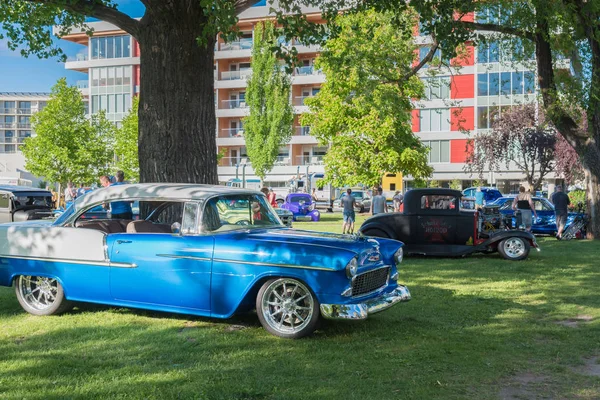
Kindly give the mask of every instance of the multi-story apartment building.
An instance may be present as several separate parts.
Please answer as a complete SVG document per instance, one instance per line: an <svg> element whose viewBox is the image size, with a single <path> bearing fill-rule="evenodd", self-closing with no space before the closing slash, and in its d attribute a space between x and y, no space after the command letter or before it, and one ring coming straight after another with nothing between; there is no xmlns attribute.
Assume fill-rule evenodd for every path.
<svg viewBox="0 0 600 400"><path fill-rule="evenodd" d="M49 97L49 93L43 93L0 92L0 183L7 183L14 184L23 183L23 180L37 182L37 179L24 169L25 160L20 150L25 138L30 137L34 134L31 125L31 116L44 107Z"/></svg>
<svg viewBox="0 0 600 400"><path fill-rule="evenodd" d="M432 78L426 67L419 73L426 87L426 98L415 102L413 113L413 130L431 149L429 159L435 171L432 178L443 183L456 179L462 180L464 185L477 178L464 171L467 154L467 140L479 131L489 129L491 121L508 106L536 100L535 69L528 63L516 63L499 43L493 42L485 46L475 47L467 43L465 55L449 62L458 68L440 68ZM243 118L249 111L245 101L246 79L251 73L251 51L253 40L253 28L256 23L269 17L269 6L256 6L239 15L239 28L242 34L238 42L226 43L220 38L215 47L215 93L217 125L216 137L218 149L225 152L218 169L221 182L237 177L255 178L245 149ZM118 121L129 108L131 99L139 90L139 48L134 39L110 24L103 22L91 23L95 34L91 39L83 32L72 33L64 39L87 45L87 51L66 63L66 68L88 72L89 78L88 87L82 86L83 93L90 97L90 114L104 108L113 121ZM313 64L321 49L294 41L294 45L298 51L300 66L294 69L292 77L292 103L295 111L294 134L289 143L281 148L275 166L264 181L268 186L285 186L289 179L300 174L324 172L323 158L328 148L319 144L308 126L302 126L299 117L309 109L303 104L306 98L316 95L326 78ZM507 171L487 171L484 177L491 183L504 184L506 192L523 178L523 174L514 169ZM415 34L421 57L428 53L431 39ZM308 18L318 22L321 17L318 9L305 9ZM410 188L410 176L407 183Z"/></svg>

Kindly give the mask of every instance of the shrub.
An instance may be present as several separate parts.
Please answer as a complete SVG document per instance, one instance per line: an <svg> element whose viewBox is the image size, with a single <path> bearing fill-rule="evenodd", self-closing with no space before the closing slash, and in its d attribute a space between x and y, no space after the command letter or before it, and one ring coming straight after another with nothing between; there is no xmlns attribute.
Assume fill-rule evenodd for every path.
<svg viewBox="0 0 600 400"><path fill-rule="evenodd" d="M583 211L587 210L586 209L586 192L587 191L578 189L579 190L574 190L568 193L568 194L570 201L569 209L573 210L577 210L578 204L579 202L583 203Z"/></svg>

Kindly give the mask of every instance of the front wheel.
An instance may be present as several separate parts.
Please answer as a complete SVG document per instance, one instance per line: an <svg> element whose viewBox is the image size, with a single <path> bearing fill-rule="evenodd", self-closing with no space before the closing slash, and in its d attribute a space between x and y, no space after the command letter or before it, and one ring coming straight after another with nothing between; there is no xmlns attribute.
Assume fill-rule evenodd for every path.
<svg viewBox="0 0 600 400"><path fill-rule="evenodd" d="M316 328L320 316L319 303L310 289L298 280L289 278L280 278L267 281L259 290L256 301L256 307L259 320L265 329L273 335L284 338L297 339L311 334Z"/></svg>
<svg viewBox="0 0 600 400"><path fill-rule="evenodd" d="M60 314L72 309L73 305L70 301L66 300L62 286L56 279L46 277L34 276L17 276L15 290L18 301L25 311L31 314L40 316Z"/></svg>
<svg viewBox="0 0 600 400"><path fill-rule="evenodd" d="M530 250L530 245L528 241L520 237L511 237L501 241L498 247L499 252L505 259L512 260L521 260L526 259L528 255Z"/></svg>

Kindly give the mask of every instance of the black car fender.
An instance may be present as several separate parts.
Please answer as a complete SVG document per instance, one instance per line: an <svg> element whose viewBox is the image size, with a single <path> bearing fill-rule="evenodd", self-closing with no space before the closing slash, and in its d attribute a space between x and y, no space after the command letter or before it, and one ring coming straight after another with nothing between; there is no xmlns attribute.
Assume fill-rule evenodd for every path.
<svg viewBox="0 0 600 400"><path fill-rule="evenodd" d="M395 234L392 229L381 220L381 216L385 215L384 213L380 216L375 216L368 219L363 223L359 231L366 236L370 236L369 231L379 231L385 234L387 238L396 239ZM379 237L383 237L378 235L377 235Z"/></svg>
<svg viewBox="0 0 600 400"><path fill-rule="evenodd" d="M512 237L519 237L525 239L529 241L532 247L537 247L537 243L535 237L532 233L524 231L518 230L507 230L493 233L485 242L480 243L477 247L482 249L486 248L490 246L496 245L503 240Z"/></svg>

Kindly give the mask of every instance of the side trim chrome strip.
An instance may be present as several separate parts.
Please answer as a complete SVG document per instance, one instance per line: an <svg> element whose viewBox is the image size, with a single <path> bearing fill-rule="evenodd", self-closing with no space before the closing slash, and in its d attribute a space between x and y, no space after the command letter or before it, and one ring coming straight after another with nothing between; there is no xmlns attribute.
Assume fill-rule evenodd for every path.
<svg viewBox="0 0 600 400"><path fill-rule="evenodd" d="M162 257L180 259L187 259L201 261L210 261L213 259L205 257L185 256L178 255L164 254L157 254L158 257Z"/></svg>
<svg viewBox="0 0 600 400"><path fill-rule="evenodd" d="M56 262L73 264L84 265L91 265L107 267L126 268L137 268L138 266L132 263L115 263L108 261L84 260L70 259L58 258L44 257L24 256L4 255L0 255L0 258L19 259L29 260L33 261Z"/></svg>
<svg viewBox="0 0 600 400"><path fill-rule="evenodd" d="M317 270L328 271L334 271L330 268L298 265L284 264L273 263L261 262L245 261L241 260L219 259L216 258L212 261L216 262L235 263L241 264L261 266L276 267L286 268L305 269Z"/></svg>

